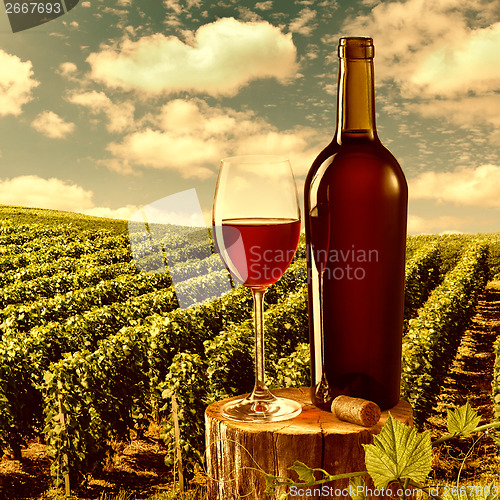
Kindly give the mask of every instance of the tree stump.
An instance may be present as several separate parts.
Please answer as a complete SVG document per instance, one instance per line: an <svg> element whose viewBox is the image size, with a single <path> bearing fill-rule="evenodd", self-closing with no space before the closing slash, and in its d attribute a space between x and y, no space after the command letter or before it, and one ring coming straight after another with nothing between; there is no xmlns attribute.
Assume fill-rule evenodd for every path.
<svg viewBox="0 0 500 500"><path fill-rule="evenodd" d="M393 408L382 413L379 423L369 428L339 420L334 414L319 409L310 403L309 388L274 390L275 394L297 400L303 404L302 414L292 419L274 423L241 423L228 420L221 415L220 408L227 400L210 404L205 413L207 454L208 500L260 500L273 499L264 493L266 486L264 473L298 480L297 473L288 469L297 459L312 468L323 468L331 474L337 474L366 470L362 445L373 442L373 434L379 433L390 412L399 421L412 426L413 418L412 407L402 400ZM293 498L304 499L347 498L344 491L348 484L348 480L339 480L320 486L297 489Z"/></svg>

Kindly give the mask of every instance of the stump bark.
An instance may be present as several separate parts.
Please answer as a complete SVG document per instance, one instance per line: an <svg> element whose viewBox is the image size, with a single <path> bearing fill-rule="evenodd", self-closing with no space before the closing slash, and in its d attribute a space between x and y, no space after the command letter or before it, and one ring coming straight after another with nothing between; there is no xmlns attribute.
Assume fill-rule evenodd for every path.
<svg viewBox="0 0 500 500"><path fill-rule="evenodd" d="M223 417L220 412L221 406L229 400L214 403L207 408L205 414L206 432L208 487L208 500L264 500L273 498L264 493L266 486L264 473L298 480L297 473L288 469L297 459L312 468L323 468L331 474L337 474L365 470L363 444L372 443L374 434L379 433L390 412L398 420L411 426L413 422L413 413L410 405L402 400L393 408L383 412L377 425L368 428L340 420L332 413L320 410L310 403L309 388L274 390L274 394L297 400L302 404L302 413L291 420L273 423L242 423L231 421ZM343 494L349 480L339 480L320 486L297 489L293 498L303 499L350 498Z"/></svg>

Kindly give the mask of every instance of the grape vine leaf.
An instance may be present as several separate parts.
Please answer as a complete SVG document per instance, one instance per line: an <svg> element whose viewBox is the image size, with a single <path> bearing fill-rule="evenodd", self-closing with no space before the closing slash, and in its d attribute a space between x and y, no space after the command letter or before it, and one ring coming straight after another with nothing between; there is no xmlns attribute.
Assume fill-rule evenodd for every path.
<svg viewBox="0 0 500 500"><path fill-rule="evenodd" d="M289 467L289 470L294 470L298 475L300 481L307 483L314 482L315 480L314 474L315 470L309 467L305 464L300 461L295 460L293 466Z"/></svg>
<svg viewBox="0 0 500 500"><path fill-rule="evenodd" d="M374 444L363 445L365 450L365 462L368 472L372 478L376 488L385 488L393 481L401 481L408 479L418 482L423 482L431 470L432 462L431 441L430 430L419 434L416 429L398 421L390 414L379 435L374 435Z"/></svg>
<svg viewBox="0 0 500 500"><path fill-rule="evenodd" d="M479 423L480 419L475 410L470 405L468 400L467 403L461 407L450 410L447 411L447 424L448 432L453 435L457 435L460 434L466 437L469 436Z"/></svg>
<svg viewBox="0 0 500 500"><path fill-rule="evenodd" d="M348 487L350 497L354 500L365 500L365 492L366 486L364 480L360 477L355 477L350 479Z"/></svg>

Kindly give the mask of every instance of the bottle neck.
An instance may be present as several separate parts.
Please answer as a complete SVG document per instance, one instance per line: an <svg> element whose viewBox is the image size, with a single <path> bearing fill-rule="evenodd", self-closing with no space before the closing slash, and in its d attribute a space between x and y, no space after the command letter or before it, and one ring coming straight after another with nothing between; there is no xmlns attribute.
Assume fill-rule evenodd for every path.
<svg viewBox="0 0 500 500"><path fill-rule="evenodd" d="M347 58L341 57L340 63L337 104L337 122L336 139L339 144L349 141L360 139L365 140L377 140L375 117L373 58Z"/></svg>

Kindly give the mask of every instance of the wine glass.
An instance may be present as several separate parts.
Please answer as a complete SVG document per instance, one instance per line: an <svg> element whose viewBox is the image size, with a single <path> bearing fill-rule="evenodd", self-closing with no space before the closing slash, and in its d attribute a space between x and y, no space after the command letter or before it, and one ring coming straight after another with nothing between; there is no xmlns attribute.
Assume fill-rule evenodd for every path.
<svg viewBox="0 0 500 500"><path fill-rule="evenodd" d="M301 411L301 404L295 401L274 396L265 385L263 302L266 289L280 278L292 260L296 250L300 234L300 212L295 182L289 161L284 157L268 155L247 155L222 159L215 192L213 208L213 224L216 247L234 280L249 288L253 293L255 341L255 383L253 391L246 397L226 403L220 410L227 419L249 422L267 422L284 420L297 416Z"/></svg>

